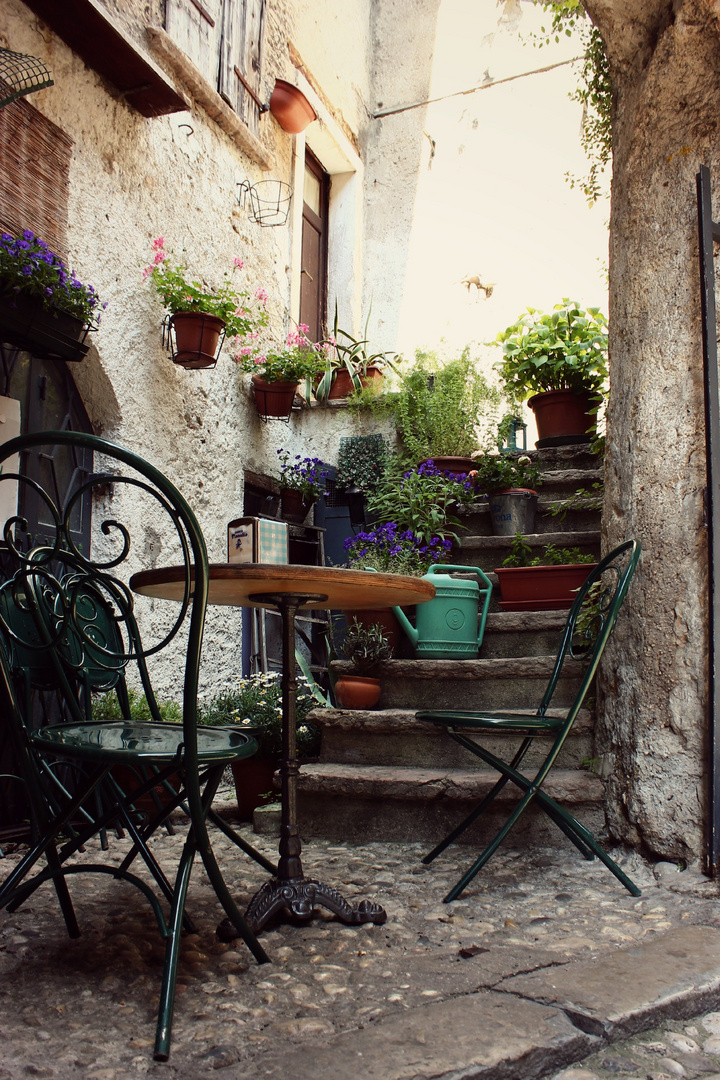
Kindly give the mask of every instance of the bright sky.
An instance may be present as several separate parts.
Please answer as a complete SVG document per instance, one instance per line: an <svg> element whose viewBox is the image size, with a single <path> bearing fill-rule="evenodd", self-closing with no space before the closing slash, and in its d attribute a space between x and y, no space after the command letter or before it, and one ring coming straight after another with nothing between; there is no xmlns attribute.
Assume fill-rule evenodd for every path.
<svg viewBox="0 0 720 1080"><path fill-rule="evenodd" d="M588 166L580 144L581 106L567 97L577 83L573 67L567 66L429 106L426 119L427 147L418 189L407 285L400 329L399 349L409 356L416 346L433 346L443 337L453 350L492 339L528 306L548 309L565 297L607 310L606 278L609 202L603 199L590 209L580 189L572 189L563 175L585 176ZM571 38L541 49L520 39L549 19L526 0L441 0L431 96L438 96L482 84L488 73L494 81L574 57L582 50ZM483 284L495 283L490 299L472 285L468 292L461 279L477 275ZM492 361L500 354L488 349Z"/></svg>

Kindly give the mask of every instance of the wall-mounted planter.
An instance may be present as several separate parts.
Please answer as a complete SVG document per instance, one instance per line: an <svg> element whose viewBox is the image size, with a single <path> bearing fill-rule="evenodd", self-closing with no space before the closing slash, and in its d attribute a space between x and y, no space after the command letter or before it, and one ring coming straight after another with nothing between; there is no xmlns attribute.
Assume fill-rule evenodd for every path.
<svg viewBox="0 0 720 1080"><path fill-rule="evenodd" d="M78 362L86 356L90 346L87 336L90 328L80 320L65 312L45 308L37 297L20 294L9 296L0 296L0 340L27 351L38 357Z"/></svg>
<svg viewBox="0 0 720 1080"><path fill-rule="evenodd" d="M506 611L541 610L569 610L575 598L577 590L581 587L596 564L584 564L554 565L496 568L502 598L499 602L499 606Z"/></svg>
<svg viewBox="0 0 720 1080"><path fill-rule="evenodd" d="M204 312L189 311L176 313L168 317L163 328L163 343L170 348L173 362L188 369L201 369L215 366L225 335L225 322L218 317Z"/></svg>
<svg viewBox="0 0 720 1080"><path fill-rule="evenodd" d="M275 382L271 383L266 381L259 375L252 375L252 383L258 415L264 421L271 419L289 421L297 388L297 383Z"/></svg>
<svg viewBox="0 0 720 1080"><path fill-rule="evenodd" d="M277 79L270 98L269 109L284 131L293 134L297 134L305 130L308 125L317 118L316 113L303 93L294 85L284 80Z"/></svg>

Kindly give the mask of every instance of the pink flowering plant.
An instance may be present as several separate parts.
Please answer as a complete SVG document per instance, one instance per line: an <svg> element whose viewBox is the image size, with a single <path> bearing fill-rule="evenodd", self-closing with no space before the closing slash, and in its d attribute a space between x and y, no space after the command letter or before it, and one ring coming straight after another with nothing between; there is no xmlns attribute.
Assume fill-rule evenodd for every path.
<svg viewBox="0 0 720 1080"><path fill-rule="evenodd" d="M166 252L162 235L153 241L154 259L143 271L143 280L150 278L163 304L172 315L181 312L203 312L224 320L227 338L237 337L246 338L267 324L268 318L265 308L268 292L258 287L252 299L248 290L235 288L228 273L223 274L223 283L217 288L208 287L204 281L193 280L185 263L174 263L171 252ZM244 261L236 256L234 260L233 272L243 270Z"/></svg>
<svg viewBox="0 0 720 1080"><path fill-rule="evenodd" d="M80 320L94 330L99 323L101 311L107 306L107 302L101 304L97 293L93 286L83 284L59 257L50 250L47 244L30 230L25 230L21 235L14 236L6 232L0 233L0 295L9 299L11 304L19 294L37 297L46 309L66 313Z"/></svg>
<svg viewBox="0 0 720 1080"><path fill-rule="evenodd" d="M249 335L253 344L246 343L236 351L234 358L244 373L258 375L268 383L280 382L297 383L304 379L311 381L322 374L326 365L326 352L322 343L312 343L308 337L308 325L300 323L296 330L289 331L284 348L263 350L257 339L258 335Z"/></svg>

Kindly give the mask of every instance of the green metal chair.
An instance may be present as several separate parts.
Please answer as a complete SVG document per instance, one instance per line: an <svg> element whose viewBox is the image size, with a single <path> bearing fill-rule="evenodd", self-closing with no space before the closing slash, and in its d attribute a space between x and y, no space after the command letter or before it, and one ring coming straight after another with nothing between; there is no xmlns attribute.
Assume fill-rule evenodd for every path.
<svg viewBox="0 0 720 1080"><path fill-rule="evenodd" d="M489 808L509 781L523 793L504 825L443 900L448 903L458 898L495 852L531 803L542 809L587 859L599 858L633 896L640 896L640 891L601 847L587 828L543 790L543 786L573 726L595 674L603 651L613 629L642 551L638 541L628 541L609 553L590 574L577 596L569 613L550 680L536 712L448 711L425 710L416 714L418 719L444 728L455 741L499 772L501 776L490 791L465 819L421 861L428 865ZM564 717L547 716L557 685L566 662L582 663L582 677L576 697ZM521 741L509 761L502 759L477 741L483 737L507 736ZM551 740L547 755L532 775L520 773L520 764L537 739Z"/></svg>
<svg viewBox="0 0 720 1080"><path fill-rule="evenodd" d="M212 811L211 804L226 765L256 753L255 741L238 730L197 726L199 668L208 593L208 559L202 532L189 505L164 475L133 453L91 435L72 432L47 432L19 437L0 446L0 486L18 486L21 507L27 494L41 503L39 535L29 537L27 521L19 514L10 517L3 528L2 563L5 569L0 589L0 701L5 739L11 740L29 801L33 835L29 851L0 887L0 908L16 911L43 882L52 882L71 938L80 934L66 879L78 873L104 873L131 883L148 899L166 945L154 1057L168 1058L181 932L194 926L185 909L193 863L198 852L224 913L260 963L269 959L234 902L216 860L207 829L209 820L272 874L277 869ZM135 521L140 556L159 550L167 563L183 563L186 571L184 596L174 621L153 612L152 601L134 596L122 578L139 568L126 519ZM188 811L191 827L175 870L167 875L148 846L148 839L180 804ZM69 490L59 493L55 465L56 455L80 447L92 450L102 471L77 475ZM128 833L133 845L120 866L99 862L88 856L87 844L112 828ZM106 503L92 534L92 553L81 550L71 527L81 501L89 499ZM182 698L182 724L163 723L153 682L162 677L166 695L172 696L169 679L177 680L176 697ZM18 452L44 464L47 483L8 470L6 461ZM136 686L146 699L152 720L141 723L131 717L128 685ZM92 718L99 699L114 693L122 719L110 722ZM52 698L60 722L47 724L48 710L38 710L39 698ZM161 788L166 793L152 811L140 810L143 798ZM145 865L150 879L130 870L138 857ZM138 621L146 627L149 644L140 636ZM170 906L168 919L163 913L162 899ZM83 861L67 861L82 852Z"/></svg>

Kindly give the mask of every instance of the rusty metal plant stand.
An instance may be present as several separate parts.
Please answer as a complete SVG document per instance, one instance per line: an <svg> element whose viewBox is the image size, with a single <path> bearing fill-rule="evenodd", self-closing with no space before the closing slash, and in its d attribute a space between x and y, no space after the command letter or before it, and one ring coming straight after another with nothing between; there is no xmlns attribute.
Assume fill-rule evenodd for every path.
<svg viewBox="0 0 720 1080"><path fill-rule="evenodd" d="M255 603L276 608L281 612L283 657L282 678L283 748L280 770L282 806L278 869L277 874L262 886L252 899L246 911L246 920L256 934L269 921L286 909L298 920L310 920L316 906L326 907L345 923L354 925L369 922L384 924L387 912L380 906L364 899L356 909L333 887L304 876L301 860L301 841L297 819L297 790L298 766L296 750L296 709L295 616L300 605L310 602L322 603L328 598L322 594L255 593L249 598ZM227 919L223 924L223 936L235 930Z"/></svg>

